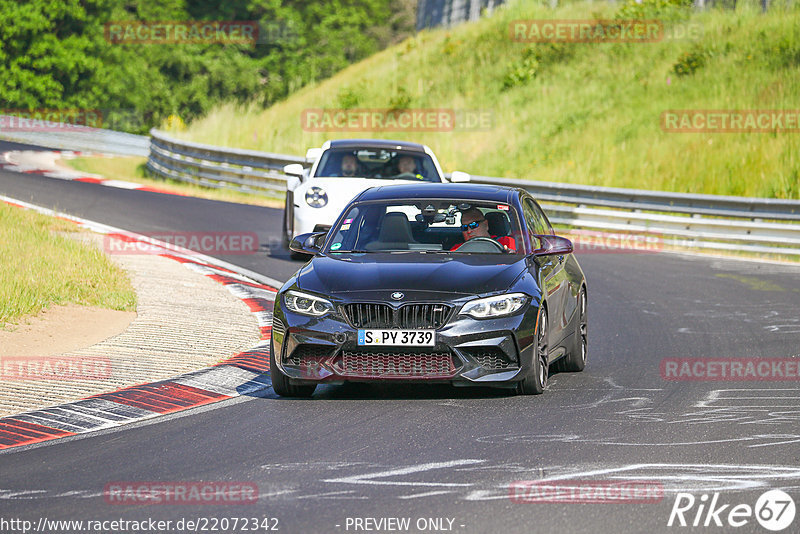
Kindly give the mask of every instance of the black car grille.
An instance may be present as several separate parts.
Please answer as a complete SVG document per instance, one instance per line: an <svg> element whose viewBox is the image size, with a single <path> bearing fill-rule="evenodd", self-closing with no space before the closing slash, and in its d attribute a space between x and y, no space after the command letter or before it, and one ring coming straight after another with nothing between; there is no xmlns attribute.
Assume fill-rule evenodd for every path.
<svg viewBox="0 0 800 534"><path fill-rule="evenodd" d="M407 304L395 309L388 305L384 304L357 303L344 305L345 312L350 322L357 328L390 328L413 329L437 329L446 323L452 309L449 305L437 304Z"/></svg>
<svg viewBox="0 0 800 534"><path fill-rule="evenodd" d="M479 348L462 349L466 354L487 370L499 371L519 368L517 360L510 360L508 356L498 347L481 347Z"/></svg>
<svg viewBox="0 0 800 534"><path fill-rule="evenodd" d="M415 352L387 350L345 350L333 361L337 375L364 378L448 378L454 376L456 369L452 356L448 351Z"/></svg>

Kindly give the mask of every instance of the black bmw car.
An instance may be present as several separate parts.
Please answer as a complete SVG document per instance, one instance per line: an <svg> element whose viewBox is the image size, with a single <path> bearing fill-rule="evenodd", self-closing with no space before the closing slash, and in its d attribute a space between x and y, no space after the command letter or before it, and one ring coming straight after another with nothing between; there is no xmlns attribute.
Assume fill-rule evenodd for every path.
<svg viewBox="0 0 800 534"><path fill-rule="evenodd" d="M459 386L492 386L514 388L521 394L542 394L551 369L582 371L587 355L586 282L569 240L555 235L547 217L532 196L522 189L470 184L427 184L383 186L366 190L352 200L328 232L297 235L290 247L315 256L283 285L275 300L271 345L271 375L274 391L281 396L310 397L319 383L338 384L348 381L419 381L449 383Z"/></svg>

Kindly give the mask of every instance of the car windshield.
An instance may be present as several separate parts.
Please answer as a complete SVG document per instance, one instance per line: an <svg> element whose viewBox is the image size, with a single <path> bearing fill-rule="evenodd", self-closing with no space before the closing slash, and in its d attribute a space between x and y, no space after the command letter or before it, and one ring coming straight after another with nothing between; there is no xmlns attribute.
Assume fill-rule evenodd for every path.
<svg viewBox="0 0 800 534"><path fill-rule="evenodd" d="M329 149L324 152L315 172L315 177L354 177L388 179L404 179L423 182L441 182L438 172L431 157L424 152L382 149L378 148L343 148L341 149Z"/></svg>
<svg viewBox="0 0 800 534"><path fill-rule="evenodd" d="M434 199L428 200L415 199L406 201L366 202L353 205L330 232L325 251L331 254L410 251L430 253L441 253L522 254L524 245L521 235L518 215L513 207L505 203Z"/></svg>

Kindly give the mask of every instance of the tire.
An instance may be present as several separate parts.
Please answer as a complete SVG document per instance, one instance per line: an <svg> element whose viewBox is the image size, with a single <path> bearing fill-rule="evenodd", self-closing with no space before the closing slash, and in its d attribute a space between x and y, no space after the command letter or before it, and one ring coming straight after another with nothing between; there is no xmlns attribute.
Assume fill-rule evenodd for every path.
<svg viewBox="0 0 800 534"><path fill-rule="evenodd" d="M535 395L542 394L546 388L549 372L549 368L547 360L548 349L547 342L547 335L548 321L546 309L542 306L538 323L536 345L534 351L532 364L529 373L523 380L518 383L518 393L524 395Z"/></svg>
<svg viewBox="0 0 800 534"><path fill-rule="evenodd" d="M578 299L578 324L575 333L576 338L573 351L563 358L560 367L563 371L572 372L580 372L585 368L587 355L587 309L586 311L587 300L585 288L581 287Z"/></svg>
<svg viewBox="0 0 800 534"><path fill-rule="evenodd" d="M293 222L290 228L289 219L294 217L292 209L290 212L290 206L291 202L287 195L286 205L285 206L282 227L283 246L289 251L290 259L308 261L309 256L303 253L296 252L289 249L289 244L291 240L293 232Z"/></svg>
<svg viewBox="0 0 800 534"><path fill-rule="evenodd" d="M274 352L274 348L272 342L270 342L270 373L273 390L280 396L285 397L291 397L308 398L312 396L316 388L316 384L306 385L299 385L291 384L288 378L280 371L275 363Z"/></svg>
<svg viewBox="0 0 800 534"><path fill-rule="evenodd" d="M285 205L282 223L282 234L283 246L288 249L289 244L290 240L289 233L288 220L290 213L289 206L290 208L290 203L287 192L287 199Z"/></svg>

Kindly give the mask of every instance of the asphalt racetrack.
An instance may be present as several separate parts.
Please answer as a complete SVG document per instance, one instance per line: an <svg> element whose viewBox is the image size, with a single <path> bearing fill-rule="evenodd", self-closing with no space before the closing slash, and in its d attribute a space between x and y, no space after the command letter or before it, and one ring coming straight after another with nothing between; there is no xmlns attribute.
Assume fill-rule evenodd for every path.
<svg viewBox="0 0 800 534"><path fill-rule="evenodd" d="M217 532L237 532L229 518L275 518L280 532L398 532L408 517L407 531L477 533L502 532L767 532L751 514L738 529L728 525L730 509L742 503L754 508L760 495L771 489L783 489L797 502L800 497L800 417L797 378L737 381L666 380L661 365L669 358L800 358L800 267L664 253L578 255L588 282L589 354L585 372L552 374L548 391L542 396L514 396L500 390L452 388L448 386L358 385L320 387L311 400L280 399L272 393L226 401L157 420L0 453L0 518L28 520L171 520L173 532L178 520L217 520ZM281 210L122 189L0 171L0 194L133 231L256 231L262 247L257 254L229 256L222 259L279 280L286 280L302 263L291 261L280 243ZM107 502L102 493L109 483L128 481L238 481L258 486L258 499L255 503L232 505L121 505ZM646 502L528 502L517 481L588 481L600 487L611 482L638 482L661 488L663 494ZM683 514L689 525L699 515L698 528L667 526L679 494L691 494L697 502ZM707 518L707 510L716 493L716 508L728 505L718 516ZM20 146L0 142L0 152ZM785 532L798 531L799 517Z"/></svg>

